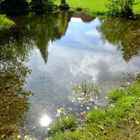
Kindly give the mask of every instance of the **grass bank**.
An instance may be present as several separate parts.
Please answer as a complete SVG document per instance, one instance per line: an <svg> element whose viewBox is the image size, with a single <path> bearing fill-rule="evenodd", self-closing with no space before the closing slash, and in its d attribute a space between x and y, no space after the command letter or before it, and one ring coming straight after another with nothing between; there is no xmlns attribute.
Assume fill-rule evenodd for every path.
<svg viewBox="0 0 140 140"><path fill-rule="evenodd" d="M69 5L74 8L81 8L85 10L87 12L88 12L92 14L105 14L103 13L107 12L106 4L108 0L66 0ZM140 0L135 0L136 4L134 7L134 12L140 14ZM56 0L56 4L59 4L60 2L60 0Z"/></svg>
<svg viewBox="0 0 140 140"><path fill-rule="evenodd" d="M3 30L8 29L14 25L15 23L4 15L0 15L0 30Z"/></svg>
<svg viewBox="0 0 140 140"><path fill-rule="evenodd" d="M140 136L140 83L136 83L130 87L115 89L108 94L108 100L110 104L109 105L106 109L100 108L95 109L91 110L87 115L86 113L85 119L81 122L79 127L75 128L76 124L76 119L72 119L74 121L70 121L71 119L64 119L65 121L65 125L61 124L64 121L59 121L59 123L57 123L53 124L53 127L50 127L52 133L53 132L50 138L48 139L53 140L94 140L113 140L111 139L118 140L139 140ZM62 127L58 126L63 126L63 129Z"/></svg>

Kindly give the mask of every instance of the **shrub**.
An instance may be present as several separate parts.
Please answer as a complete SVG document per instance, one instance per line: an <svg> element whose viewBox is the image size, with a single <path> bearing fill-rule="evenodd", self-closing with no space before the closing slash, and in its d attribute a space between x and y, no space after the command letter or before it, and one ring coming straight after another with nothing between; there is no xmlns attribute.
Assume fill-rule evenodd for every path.
<svg viewBox="0 0 140 140"><path fill-rule="evenodd" d="M133 15L133 10L132 6L135 4L134 0L109 0L107 4L107 6L109 13L110 14L114 16L119 16L128 17Z"/></svg>
<svg viewBox="0 0 140 140"><path fill-rule="evenodd" d="M12 20L8 19L5 15L0 15L0 30L8 29L15 24Z"/></svg>
<svg viewBox="0 0 140 140"><path fill-rule="evenodd" d="M25 0L4 0L0 3L0 7L4 13L6 13L10 15L13 14L19 14L27 12L28 6L28 2Z"/></svg>
<svg viewBox="0 0 140 140"><path fill-rule="evenodd" d="M32 9L38 10L41 11L50 11L52 9L53 1L54 0L32 0L31 6L32 4Z"/></svg>
<svg viewBox="0 0 140 140"><path fill-rule="evenodd" d="M65 4L66 2L66 0L61 0L61 4Z"/></svg>

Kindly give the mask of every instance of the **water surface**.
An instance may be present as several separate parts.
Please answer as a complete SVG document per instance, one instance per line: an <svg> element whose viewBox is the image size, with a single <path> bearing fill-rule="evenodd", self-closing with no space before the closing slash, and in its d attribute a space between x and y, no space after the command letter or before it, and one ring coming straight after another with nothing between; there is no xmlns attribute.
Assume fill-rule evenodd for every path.
<svg viewBox="0 0 140 140"><path fill-rule="evenodd" d="M102 106L107 104L105 97L107 91L111 90L114 87L119 87L130 83L136 78L140 71L140 21L128 21L117 19L103 18L105 19L95 18L82 13L83 14L76 14L60 12L45 16L39 15L32 15L17 17L13 17L13 19L16 23L16 27L7 32L5 31L0 33L0 50L1 48L0 57L0 107L0 135L4 138L9 137L13 137L18 134L24 134L30 137L36 137L39 139L43 139L47 134L47 128L50 122L56 118L58 114L58 109L63 108L67 113L79 115L83 110L87 109L87 105L82 106L79 102L74 100L72 93L73 86L78 85L82 82L92 82L101 87L102 91L95 104Z"/></svg>

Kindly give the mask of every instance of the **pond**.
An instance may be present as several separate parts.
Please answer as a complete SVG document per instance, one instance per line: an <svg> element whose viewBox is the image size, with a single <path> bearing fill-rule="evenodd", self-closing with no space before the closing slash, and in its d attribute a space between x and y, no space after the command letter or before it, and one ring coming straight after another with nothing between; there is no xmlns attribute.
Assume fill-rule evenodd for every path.
<svg viewBox="0 0 140 140"><path fill-rule="evenodd" d="M115 87L125 86L135 80L140 71L140 21L134 21L106 18L93 17L83 13L75 14L73 13L58 12L48 15L38 15L30 14L26 16L11 17L16 22L16 26L8 31L1 31L0 34L0 133L1 139L11 139L23 134L29 137L35 137L42 140L47 136L47 128L51 122L59 116L63 112L76 115L81 117L81 112L89 110L89 106L78 101L74 97L72 90L74 86L79 85L83 82L92 82L101 88L101 92L94 105L105 106L107 103L106 96L106 92Z"/></svg>

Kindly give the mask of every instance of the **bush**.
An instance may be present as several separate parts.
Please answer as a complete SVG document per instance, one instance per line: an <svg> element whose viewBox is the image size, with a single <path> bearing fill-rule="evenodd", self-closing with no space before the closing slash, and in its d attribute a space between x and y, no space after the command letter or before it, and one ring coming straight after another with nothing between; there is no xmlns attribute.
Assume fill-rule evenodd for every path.
<svg viewBox="0 0 140 140"><path fill-rule="evenodd" d="M135 4L134 0L109 0L109 3L108 1L107 6L109 13L110 14L114 16L117 16L128 17L133 15L133 10L132 6Z"/></svg>
<svg viewBox="0 0 140 140"><path fill-rule="evenodd" d="M48 11L52 10L53 0L32 0L31 6L32 4L32 9L40 11Z"/></svg>
<svg viewBox="0 0 140 140"><path fill-rule="evenodd" d="M12 20L8 19L5 15L0 15L0 30L8 29L15 24Z"/></svg>
<svg viewBox="0 0 140 140"><path fill-rule="evenodd" d="M66 0L61 0L61 4L65 4L66 2Z"/></svg>
<svg viewBox="0 0 140 140"><path fill-rule="evenodd" d="M25 0L3 0L0 4L0 8L2 9L2 13L3 12L10 15L17 14L22 14L26 12L27 12L28 6L28 2Z"/></svg>

